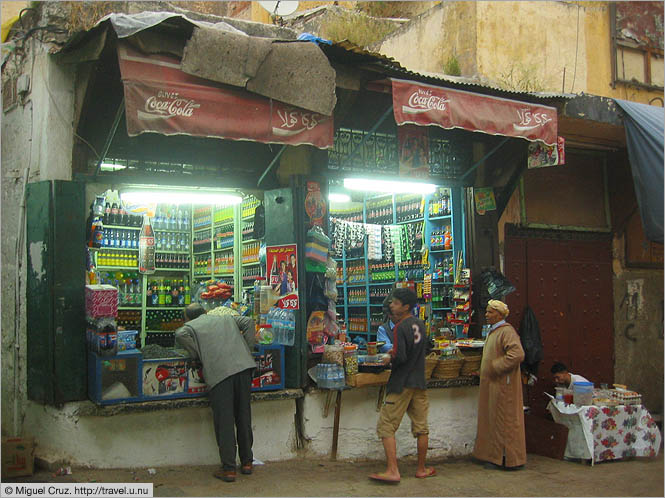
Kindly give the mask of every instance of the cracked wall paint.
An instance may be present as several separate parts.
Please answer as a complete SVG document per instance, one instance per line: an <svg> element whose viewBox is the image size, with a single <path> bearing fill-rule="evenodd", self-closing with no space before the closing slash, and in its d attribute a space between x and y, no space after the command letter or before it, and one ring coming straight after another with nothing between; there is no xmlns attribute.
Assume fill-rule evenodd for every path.
<svg viewBox="0 0 665 498"><path fill-rule="evenodd" d="M29 249L29 253L31 265L31 270L38 281L45 278L46 271L44 258L46 251L46 247L44 241L40 241L31 243Z"/></svg>

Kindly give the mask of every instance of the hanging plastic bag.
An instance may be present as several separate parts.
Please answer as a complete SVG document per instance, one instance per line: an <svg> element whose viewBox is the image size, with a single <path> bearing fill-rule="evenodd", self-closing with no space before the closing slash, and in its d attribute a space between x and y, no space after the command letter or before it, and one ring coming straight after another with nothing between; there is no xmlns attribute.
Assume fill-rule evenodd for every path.
<svg viewBox="0 0 665 498"><path fill-rule="evenodd" d="M483 283L488 293L492 299L502 300L508 294L516 290L514 287L503 274L492 268L493 269L488 269L482 272L480 276Z"/></svg>

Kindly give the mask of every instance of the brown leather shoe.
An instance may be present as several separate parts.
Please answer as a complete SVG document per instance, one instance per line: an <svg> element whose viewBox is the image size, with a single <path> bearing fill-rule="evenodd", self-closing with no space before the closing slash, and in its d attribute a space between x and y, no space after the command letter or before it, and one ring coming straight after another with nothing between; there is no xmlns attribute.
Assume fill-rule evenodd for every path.
<svg viewBox="0 0 665 498"><path fill-rule="evenodd" d="M253 464L251 463L243 465L242 465L240 470L242 474L248 475L253 473Z"/></svg>
<svg viewBox="0 0 665 498"><path fill-rule="evenodd" d="M216 478L220 479L225 482L234 482L236 479L237 475L235 471L226 470L220 469L213 474Z"/></svg>

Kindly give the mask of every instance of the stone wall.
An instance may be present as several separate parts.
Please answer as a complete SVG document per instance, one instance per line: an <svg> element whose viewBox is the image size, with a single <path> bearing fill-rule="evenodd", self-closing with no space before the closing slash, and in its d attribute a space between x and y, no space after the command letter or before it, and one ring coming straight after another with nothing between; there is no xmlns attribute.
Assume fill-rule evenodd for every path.
<svg viewBox="0 0 665 498"><path fill-rule="evenodd" d="M663 414L663 380L664 376L663 357L664 351L663 338L664 316L663 290L664 274L662 269L626 268L624 254L625 242L622 236L614 238L613 245L614 256L613 261L614 276L613 280L614 322L615 382L624 384L642 394L643 403L653 413Z"/></svg>
<svg viewBox="0 0 665 498"><path fill-rule="evenodd" d="M372 46L371 49L394 58L402 65L413 71L442 72L447 61L453 56L457 59L463 76L471 76L477 74L476 57L476 2L443 2L428 11L416 17L380 42Z"/></svg>

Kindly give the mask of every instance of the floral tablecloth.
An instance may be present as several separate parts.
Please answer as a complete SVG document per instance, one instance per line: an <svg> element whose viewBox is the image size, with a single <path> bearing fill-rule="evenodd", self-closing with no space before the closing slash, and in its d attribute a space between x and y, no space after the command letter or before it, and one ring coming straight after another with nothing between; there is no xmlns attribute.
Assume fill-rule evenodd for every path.
<svg viewBox="0 0 665 498"><path fill-rule="evenodd" d="M556 422L565 425L569 428L568 440L564 457L573 458L591 459L592 463L638 456L657 456L660 448L661 436L659 429L648 411L641 405L621 405L609 407L599 406L585 406L567 405L561 401L554 400L549 403L548 408Z"/></svg>

